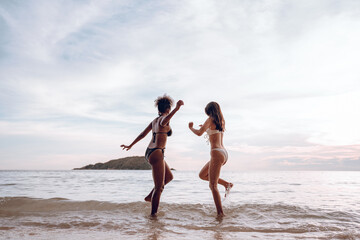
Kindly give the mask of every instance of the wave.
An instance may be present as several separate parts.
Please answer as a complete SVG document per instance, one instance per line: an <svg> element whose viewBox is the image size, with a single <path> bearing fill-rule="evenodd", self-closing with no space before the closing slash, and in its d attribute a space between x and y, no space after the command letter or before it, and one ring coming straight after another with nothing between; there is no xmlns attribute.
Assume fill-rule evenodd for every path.
<svg viewBox="0 0 360 240"><path fill-rule="evenodd" d="M127 211L142 212L151 205L146 202L140 202L118 203L112 202L91 200L87 201L75 201L64 198L53 198L47 199L24 197L0 197L0 215L6 212L13 213L56 212L81 211L106 211L125 210ZM229 215L234 217L242 215L252 216L254 218L261 218L267 216L279 216L297 219L307 218L310 219L338 219L343 221L356 219L356 222L360 223L360 214L356 211L340 211L321 209L312 209L308 207L290 205L281 203L273 204L262 204L246 203L244 204L225 204L224 209ZM210 213L214 208L213 204L187 204L165 203L160 203L161 207L166 211L174 212L173 211L206 214Z"/></svg>
<svg viewBox="0 0 360 240"><path fill-rule="evenodd" d="M142 205L145 205L146 203L137 202L129 203L116 203L100 201L90 200L92 201L74 201L64 198L58 198L44 199L24 197L4 197L0 199L0 214L6 212L11 212L15 213L20 212L24 213L29 212L51 212L74 211L89 211L93 210L100 211L108 211L125 208L128 209L136 209Z"/></svg>
<svg viewBox="0 0 360 240"><path fill-rule="evenodd" d="M215 208L213 204L190 204L160 203L158 221L152 221L149 216L150 204L146 202L117 203L102 201L74 201L63 198L42 199L25 197L1 197L0 202L0 219L4 220L0 230L7 231L16 231L20 228L67 229L121 230L123 233L140 231L149 224L154 228L158 228L164 231L178 231L182 232L193 231L219 231L231 233L292 234L327 233L324 238L331 236L335 239L339 238L352 239L360 238L360 233L357 227L360 223L360 215L355 211L338 211L326 209L316 209L279 203L275 204L225 204L224 210L226 217L220 220L215 218Z"/></svg>

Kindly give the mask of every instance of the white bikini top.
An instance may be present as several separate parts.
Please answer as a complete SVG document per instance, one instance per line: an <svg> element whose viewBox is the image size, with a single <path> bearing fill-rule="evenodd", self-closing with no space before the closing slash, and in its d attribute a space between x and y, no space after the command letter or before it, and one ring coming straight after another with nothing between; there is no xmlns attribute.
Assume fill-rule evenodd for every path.
<svg viewBox="0 0 360 240"><path fill-rule="evenodd" d="M204 135L204 137L207 141L208 145L209 143L209 136L217 133L222 133L224 132L216 129L212 129L208 128L206 131L206 135Z"/></svg>
<svg viewBox="0 0 360 240"><path fill-rule="evenodd" d="M223 132L216 129L213 130L213 129L208 128L206 131L206 132L208 136L218 133L222 133Z"/></svg>

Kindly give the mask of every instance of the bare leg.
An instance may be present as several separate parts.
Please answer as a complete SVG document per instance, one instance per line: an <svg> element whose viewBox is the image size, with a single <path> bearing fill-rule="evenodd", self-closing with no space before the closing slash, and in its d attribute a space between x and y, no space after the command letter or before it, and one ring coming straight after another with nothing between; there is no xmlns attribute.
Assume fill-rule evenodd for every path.
<svg viewBox="0 0 360 240"><path fill-rule="evenodd" d="M155 216L157 212L159 204L160 198L162 192L164 187L165 169L165 162L163 158L163 154L161 150L159 149L160 150L156 150L150 155L149 162L152 167L152 172L154 184L154 189L151 201L152 206L151 215Z"/></svg>
<svg viewBox="0 0 360 240"><path fill-rule="evenodd" d="M167 163L164 160L165 164L165 176L164 185L165 185L171 181L173 180L173 175ZM144 200L148 202L151 202L151 198L153 194L154 188L153 188L150 193L146 196Z"/></svg>
<svg viewBox="0 0 360 240"><path fill-rule="evenodd" d="M217 187L219 179L220 173L221 168L224 161L224 156L216 151L212 151L211 154L211 159L209 165L209 186L212 192L213 197L216 207L218 216L222 216L224 215L222 207L221 198Z"/></svg>
<svg viewBox="0 0 360 240"><path fill-rule="evenodd" d="M202 180L209 181L209 168L210 162L208 162L201 170L199 174L199 176ZM231 189L233 186L233 184L224 180L220 178L218 180L218 184L219 184L225 187L226 189L230 187Z"/></svg>

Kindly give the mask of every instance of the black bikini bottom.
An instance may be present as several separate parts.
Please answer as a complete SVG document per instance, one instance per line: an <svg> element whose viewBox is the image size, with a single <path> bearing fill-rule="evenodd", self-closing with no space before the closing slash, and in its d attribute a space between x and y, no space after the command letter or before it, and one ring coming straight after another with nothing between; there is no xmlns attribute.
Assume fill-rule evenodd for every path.
<svg viewBox="0 0 360 240"><path fill-rule="evenodd" d="M150 158L151 153L158 149L161 149L163 154L164 154L164 150L166 149L163 148L147 148L145 154L145 158L148 162L149 160L149 156Z"/></svg>

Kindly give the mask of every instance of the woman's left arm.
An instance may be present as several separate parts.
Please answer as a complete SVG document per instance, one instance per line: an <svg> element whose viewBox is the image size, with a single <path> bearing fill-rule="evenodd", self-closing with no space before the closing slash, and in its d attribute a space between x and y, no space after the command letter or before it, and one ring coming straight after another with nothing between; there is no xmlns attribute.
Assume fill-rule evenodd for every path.
<svg viewBox="0 0 360 240"><path fill-rule="evenodd" d="M144 131L140 133L138 137L129 145L122 144L120 147L122 147L124 151L125 150L127 151L131 149L133 145L134 145L139 141L145 137L152 129L152 121L145 129Z"/></svg>

